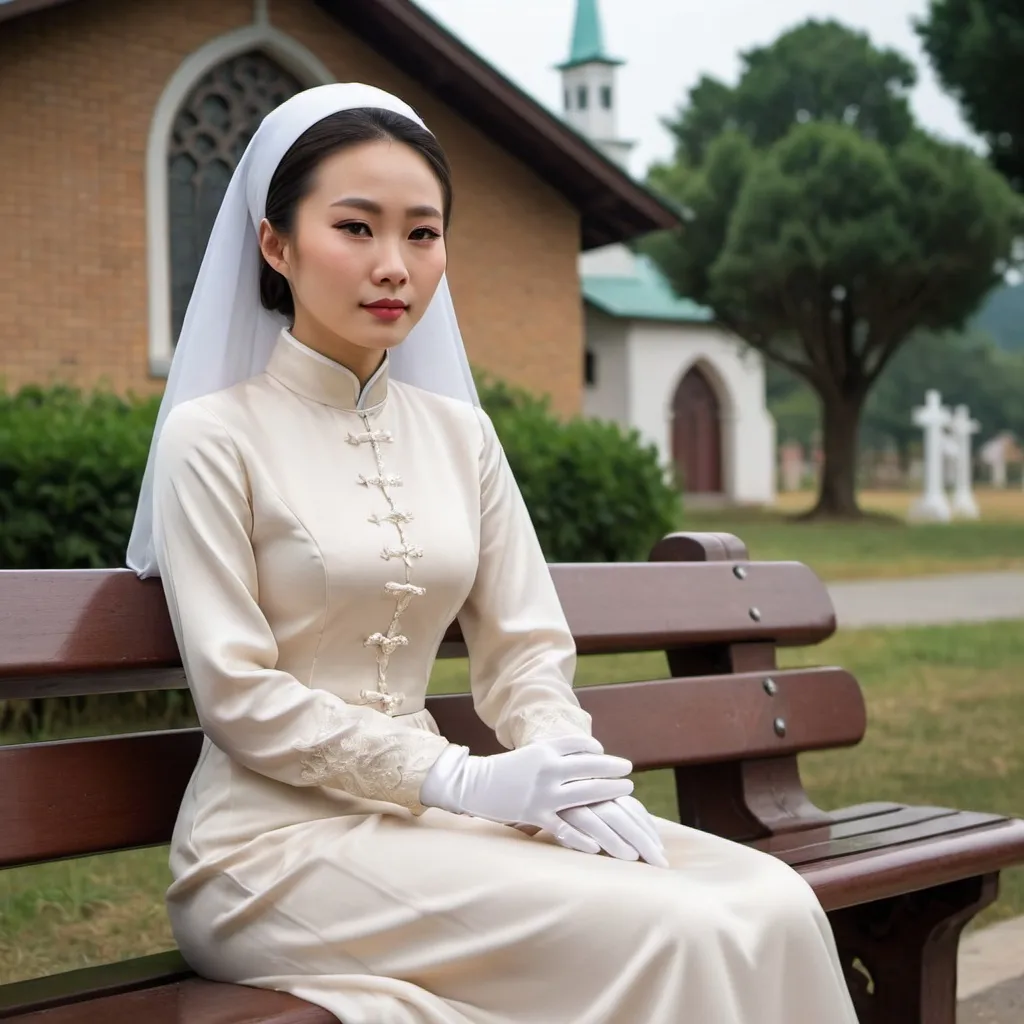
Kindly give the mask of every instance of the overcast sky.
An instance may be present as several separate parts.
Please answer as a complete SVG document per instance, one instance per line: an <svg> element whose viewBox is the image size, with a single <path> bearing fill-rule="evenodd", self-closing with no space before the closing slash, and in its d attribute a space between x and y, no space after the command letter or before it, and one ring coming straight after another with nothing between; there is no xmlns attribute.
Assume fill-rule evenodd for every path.
<svg viewBox="0 0 1024 1024"><path fill-rule="evenodd" d="M705 73L733 83L739 71L738 51L769 43L784 30L808 18L832 18L868 32L874 43L899 49L917 64L920 78L912 102L918 118L930 131L958 141L973 141L952 100L940 90L921 51L910 20L924 14L928 0L599 0L607 51L627 62L620 70L620 135L637 141L630 169L640 176L651 162L671 155L672 145L659 119L672 114L690 86ZM541 103L559 113L561 108L560 76L552 67L567 56L576 0L417 0L418 4Z"/></svg>

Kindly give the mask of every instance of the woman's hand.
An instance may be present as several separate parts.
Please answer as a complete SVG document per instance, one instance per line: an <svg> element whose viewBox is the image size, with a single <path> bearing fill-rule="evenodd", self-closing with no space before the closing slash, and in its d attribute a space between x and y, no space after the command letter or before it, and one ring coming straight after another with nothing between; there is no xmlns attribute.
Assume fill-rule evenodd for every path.
<svg viewBox="0 0 1024 1024"><path fill-rule="evenodd" d="M560 844L584 852L604 852L618 859L629 860L642 860L658 867L669 867L662 842L653 818L640 801L628 795L559 811L559 817L572 827L570 842L564 842L567 834L556 829L550 830ZM577 736L579 750L599 755L604 753L603 745L594 736ZM517 823L516 827L530 836L540 829L525 823ZM584 850L579 842L581 834L593 845ZM552 740L536 740L535 743L550 743Z"/></svg>
<svg viewBox="0 0 1024 1024"><path fill-rule="evenodd" d="M658 867L669 867L662 842L653 818L643 805L632 796L623 796L615 799L567 809L558 813L560 817L574 828L574 839L581 833L594 841L603 852L618 859L629 860L642 860ZM604 754L603 745L593 736L580 737L580 747L594 754ZM562 842L556 831L555 838Z"/></svg>
<svg viewBox="0 0 1024 1024"><path fill-rule="evenodd" d="M602 805L632 793L633 784L627 777L633 766L628 760L594 752L594 742L589 737L563 736L551 740L529 744L515 750L488 756L472 756L466 748L453 745L444 750L430 770L420 789L420 801L425 805L506 824L519 823L549 830L562 845L585 852L598 853L599 841L579 832L560 812L593 804Z"/></svg>
<svg viewBox="0 0 1024 1024"><path fill-rule="evenodd" d="M610 856L625 860L642 860L658 867L670 867L664 853L664 847L652 817L643 805L632 796L623 796L615 799L559 811L559 817L572 826L575 831L591 838Z"/></svg>

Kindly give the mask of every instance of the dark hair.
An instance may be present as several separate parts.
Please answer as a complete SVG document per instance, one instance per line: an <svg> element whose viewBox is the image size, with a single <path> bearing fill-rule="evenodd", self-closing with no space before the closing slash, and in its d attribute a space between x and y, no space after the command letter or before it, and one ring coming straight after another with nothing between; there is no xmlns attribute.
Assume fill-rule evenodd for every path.
<svg viewBox="0 0 1024 1024"><path fill-rule="evenodd" d="M314 175L324 159L347 147L371 141L398 141L410 146L428 162L442 188L444 228L447 232L452 204L452 187L450 166L446 156L434 136L409 118L391 111L375 108L356 108L337 112L318 121L303 133L290 147L275 170L268 188L265 216L274 230L288 235L293 231L298 206L312 189ZM290 319L294 317L294 300L287 280L269 265L261 254L260 293L262 305L269 310L278 312Z"/></svg>

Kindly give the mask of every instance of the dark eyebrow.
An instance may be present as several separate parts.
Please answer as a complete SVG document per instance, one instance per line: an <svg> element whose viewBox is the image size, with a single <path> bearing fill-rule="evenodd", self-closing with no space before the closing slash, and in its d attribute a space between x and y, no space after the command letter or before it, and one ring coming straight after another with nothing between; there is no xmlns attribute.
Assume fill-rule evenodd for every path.
<svg viewBox="0 0 1024 1024"><path fill-rule="evenodd" d="M420 205L408 208L406 212L408 216L417 218L422 217L431 217L443 220L441 212L432 206L428 205Z"/></svg>
<svg viewBox="0 0 1024 1024"><path fill-rule="evenodd" d="M383 212L381 206L373 200L360 197L345 197L332 202L331 207L344 206L356 208L372 214L379 215ZM432 217L443 220L441 212L431 205L417 205L407 209L406 214L410 217Z"/></svg>

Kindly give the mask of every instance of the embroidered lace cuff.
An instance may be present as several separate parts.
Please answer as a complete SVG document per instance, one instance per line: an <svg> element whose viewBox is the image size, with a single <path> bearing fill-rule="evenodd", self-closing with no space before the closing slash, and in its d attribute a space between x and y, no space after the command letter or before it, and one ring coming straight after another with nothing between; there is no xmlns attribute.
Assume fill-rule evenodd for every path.
<svg viewBox="0 0 1024 1024"><path fill-rule="evenodd" d="M592 731L591 716L581 708L572 704L559 702L528 706L514 713L509 724L509 731L514 747L518 748L534 741L580 733L591 735Z"/></svg>
<svg viewBox="0 0 1024 1024"><path fill-rule="evenodd" d="M381 732L330 707L316 739L312 743L299 746L303 781L309 785L340 789L362 798L399 804L419 815L425 809L418 798L422 782L448 741L435 733L414 728L395 727Z"/></svg>

